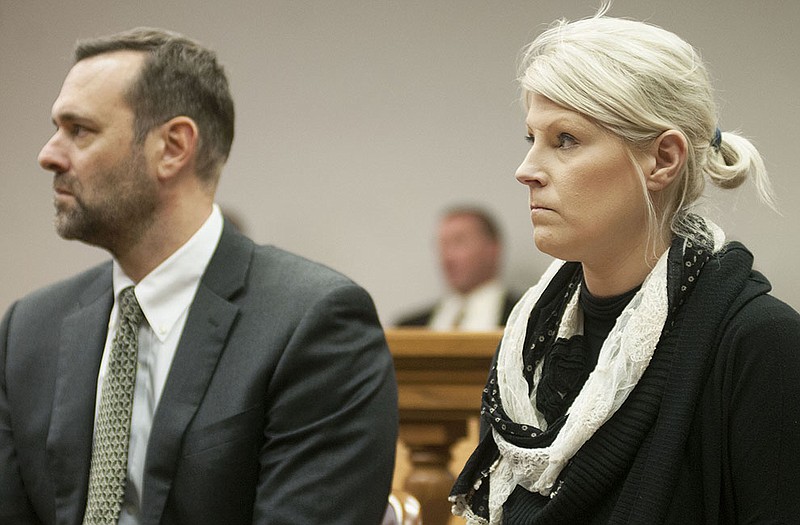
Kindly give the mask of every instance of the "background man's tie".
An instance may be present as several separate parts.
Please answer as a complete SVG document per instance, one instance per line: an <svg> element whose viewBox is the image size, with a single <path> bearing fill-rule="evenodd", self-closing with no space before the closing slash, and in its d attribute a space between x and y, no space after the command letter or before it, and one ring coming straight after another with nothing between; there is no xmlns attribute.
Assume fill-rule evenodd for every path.
<svg viewBox="0 0 800 525"><path fill-rule="evenodd" d="M120 321L113 341L101 395L101 400L96 421L90 471L87 505L83 525L109 525L117 523L126 484L128 451L133 394L136 376L138 344L138 328L144 317L131 285L120 293Z"/></svg>

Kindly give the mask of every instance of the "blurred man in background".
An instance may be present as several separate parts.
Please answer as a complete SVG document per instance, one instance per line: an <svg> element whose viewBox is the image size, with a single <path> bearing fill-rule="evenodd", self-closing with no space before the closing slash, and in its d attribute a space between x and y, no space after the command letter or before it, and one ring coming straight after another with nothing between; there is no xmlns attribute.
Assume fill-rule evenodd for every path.
<svg viewBox="0 0 800 525"><path fill-rule="evenodd" d="M438 231L438 244L441 267L449 292L435 304L423 310L401 318L396 325L410 327L426 327L436 330L468 330L472 331L495 330L503 325L519 296L508 289L499 279L502 259L502 241L500 229L494 217L485 210L474 206L457 206L447 209L440 220Z"/></svg>

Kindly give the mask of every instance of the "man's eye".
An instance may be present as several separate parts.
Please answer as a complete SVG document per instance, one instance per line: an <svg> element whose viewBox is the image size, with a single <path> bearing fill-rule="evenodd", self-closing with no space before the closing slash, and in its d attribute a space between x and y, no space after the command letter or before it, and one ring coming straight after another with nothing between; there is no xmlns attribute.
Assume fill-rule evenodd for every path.
<svg viewBox="0 0 800 525"><path fill-rule="evenodd" d="M534 140L534 136L531 134L527 134L525 137L525 139L528 143L533 144L535 139Z"/></svg>
<svg viewBox="0 0 800 525"><path fill-rule="evenodd" d="M85 127L79 124L75 124L71 126L71 132L73 136L79 137L84 136L88 133L88 129Z"/></svg>

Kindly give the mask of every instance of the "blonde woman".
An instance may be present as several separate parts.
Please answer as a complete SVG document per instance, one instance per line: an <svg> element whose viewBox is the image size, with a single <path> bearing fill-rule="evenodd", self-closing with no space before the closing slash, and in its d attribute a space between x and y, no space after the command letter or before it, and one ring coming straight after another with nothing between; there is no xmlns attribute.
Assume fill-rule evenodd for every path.
<svg viewBox="0 0 800 525"><path fill-rule="evenodd" d="M752 268L753 256L741 243L727 241L722 229L692 211L707 182L732 189L750 177L763 200L772 207L771 189L760 155L748 139L720 130L709 77L697 52L675 34L645 23L607 17L603 8L597 16L576 22L557 22L527 46L520 72L530 149L515 176L527 189L536 248L556 258L542 278L523 297L512 311L485 390L481 412L485 431L452 491L453 511L472 524L636 523L640 524L791 523L800 517L800 315L771 295L769 280Z"/></svg>

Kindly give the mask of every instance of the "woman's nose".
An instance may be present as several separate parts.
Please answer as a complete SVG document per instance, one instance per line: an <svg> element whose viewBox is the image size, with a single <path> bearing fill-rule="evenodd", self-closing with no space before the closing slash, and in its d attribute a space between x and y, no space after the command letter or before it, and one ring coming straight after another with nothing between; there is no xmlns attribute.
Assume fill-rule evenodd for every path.
<svg viewBox="0 0 800 525"><path fill-rule="evenodd" d="M544 180L543 171L536 161L535 154L535 148L533 145L526 155L524 159L516 171L515 178L521 183L526 185L537 184L544 184Z"/></svg>

